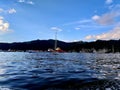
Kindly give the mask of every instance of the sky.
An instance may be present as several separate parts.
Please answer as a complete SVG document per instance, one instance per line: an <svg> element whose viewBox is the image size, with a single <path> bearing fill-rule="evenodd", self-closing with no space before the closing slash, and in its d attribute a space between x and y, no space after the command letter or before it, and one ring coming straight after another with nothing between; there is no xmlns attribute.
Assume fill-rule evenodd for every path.
<svg viewBox="0 0 120 90"><path fill-rule="evenodd" d="M68 42L77 41L94 41L99 39L100 40L116 40L120 39L120 0L0 0L0 42L21 42L34 40L38 39L43 40L53 39L55 38L55 34L57 31L57 39L60 40Z"/></svg>

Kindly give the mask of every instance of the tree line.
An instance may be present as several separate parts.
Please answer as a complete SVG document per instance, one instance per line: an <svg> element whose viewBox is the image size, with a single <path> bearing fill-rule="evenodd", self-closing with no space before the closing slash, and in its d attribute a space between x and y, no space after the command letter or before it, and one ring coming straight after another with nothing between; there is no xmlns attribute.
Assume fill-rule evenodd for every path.
<svg viewBox="0 0 120 90"><path fill-rule="evenodd" d="M69 42L59 41L58 39L57 44L57 46L64 50L64 51L69 52L89 52L102 51L105 50L103 51L107 53L112 52L120 52L120 40L100 40L89 42L80 41L76 42ZM47 51L48 49L49 48L54 49L54 46L55 40L49 39L51 40L35 40L26 42L22 42L6 43L0 43L0 50L24 50L22 51L31 50L36 50Z"/></svg>

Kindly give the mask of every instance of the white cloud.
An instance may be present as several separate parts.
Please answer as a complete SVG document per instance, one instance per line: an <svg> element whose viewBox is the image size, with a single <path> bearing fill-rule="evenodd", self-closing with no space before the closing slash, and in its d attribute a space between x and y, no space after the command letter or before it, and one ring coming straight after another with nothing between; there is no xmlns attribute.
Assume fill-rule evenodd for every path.
<svg viewBox="0 0 120 90"><path fill-rule="evenodd" d="M0 9L0 13L4 12L4 11L1 7Z"/></svg>
<svg viewBox="0 0 120 90"><path fill-rule="evenodd" d="M112 0L106 0L105 4L106 2L106 4L110 4L114 1Z"/></svg>
<svg viewBox="0 0 120 90"><path fill-rule="evenodd" d="M104 25L109 25L114 23L114 19L113 16L114 18L113 14L105 14L101 16L96 15L91 18L99 24Z"/></svg>
<svg viewBox="0 0 120 90"><path fill-rule="evenodd" d="M100 16L96 15L95 15L91 18L96 21L96 20L100 19Z"/></svg>
<svg viewBox="0 0 120 90"><path fill-rule="evenodd" d="M29 1L26 3L33 5L35 4L31 1Z"/></svg>
<svg viewBox="0 0 120 90"><path fill-rule="evenodd" d="M72 22L69 22L62 25L65 26L77 24L81 24L90 23L92 21L89 19L85 19L81 20Z"/></svg>
<svg viewBox="0 0 120 90"><path fill-rule="evenodd" d="M16 13L16 11L13 7L12 9L9 9L8 12L10 14Z"/></svg>
<svg viewBox="0 0 120 90"><path fill-rule="evenodd" d="M1 16L0 15L0 20L5 18Z"/></svg>
<svg viewBox="0 0 120 90"><path fill-rule="evenodd" d="M62 31L62 29L57 27L51 27L52 30L61 31Z"/></svg>
<svg viewBox="0 0 120 90"><path fill-rule="evenodd" d="M118 11L112 11L108 13L103 14L102 16L95 15L91 18L99 24L102 25L107 25L114 24L115 23L115 19L120 16L120 10L116 10Z"/></svg>
<svg viewBox="0 0 120 90"><path fill-rule="evenodd" d="M95 15L96 16L91 19L84 19L72 22L70 22L62 25L65 27L65 26L69 26L70 27L75 29L73 30L94 30L102 28L106 28L108 26L96 24L93 20L94 19L95 20L99 19L99 16Z"/></svg>
<svg viewBox="0 0 120 90"><path fill-rule="evenodd" d="M81 40L79 40L74 40L71 42L77 42Z"/></svg>
<svg viewBox="0 0 120 90"><path fill-rule="evenodd" d="M0 8L0 13L3 13L7 14L5 13L12 14L16 13L16 10L14 8L8 9L4 10L6 9Z"/></svg>
<svg viewBox="0 0 120 90"><path fill-rule="evenodd" d="M116 4L118 5L113 5L110 7L110 11L101 15L94 15L92 18L93 22L94 21L99 25L108 27L108 25L110 25L114 28L108 32L96 35L89 35L84 38L87 40L95 40L99 39L103 40L116 39L120 39L120 17L119 19L120 15L120 4ZM109 4L113 2L112 0L111 1L109 0L106 1L110 3Z"/></svg>
<svg viewBox="0 0 120 90"><path fill-rule="evenodd" d="M27 4L34 5L34 2L30 0L18 0L19 3L23 3Z"/></svg>
<svg viewBox="0 0 120 90"><path fill-rule="evenodd" d="M75 30L80 30L80 27L76 27Z"/></svg>
<svg viewBox="0 0 120 90"><path fill-rule="evenodd" d="M102 34L96 35L89 35L84 38L88 40L94 39L97 40L99 39L103 40L116 39L120 39L120 27L118 27L120 26L116 27L112 30L108 32Z"/></svg>
<svg viewBox="0 0 120 90"><path fill-rule="evenodd" d="M26 1L24 0L18 0L18 2L22 3Z"/></svg>
<svg viewBox="0 0 120 90"><path fill-rule="evenodd" d="M87 40L93 39L94 36L90 35L89 35L84 38Z"/></svg>
<svg viewBox="0 0 120 90"><path fill-rule="evenodd" d="M9 23L5 21L3 17L1 15L0 17L0 32L8 32L9 30Z"/></svg>
<svg viewBox="0 0 120 90"><path fill-rule="evenodd" d="M98 24L103 25L108 25L116 23L116 21L117 21L120 19L117 20L118 17L119 19L120 16L120 4L112 5L114 4L110 5L108 6L110 7L108 7L110 11L105 13L101 15L94 15L92 18L92 20L96 21ZM112 0L107 0L107 2L112 2Z"/></svg>

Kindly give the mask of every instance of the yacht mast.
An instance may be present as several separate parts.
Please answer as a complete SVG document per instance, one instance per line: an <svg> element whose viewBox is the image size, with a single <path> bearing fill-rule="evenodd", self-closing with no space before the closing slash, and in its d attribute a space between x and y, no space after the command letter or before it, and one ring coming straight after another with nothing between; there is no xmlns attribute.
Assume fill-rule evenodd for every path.
<svg viewBox="0 0 120 90"><path fill-rule="evenodd" d="M55 30L55 43L54 50L56 50L57 46L57 30Z"/></svg>
<svg viewBox="0 0 120 90"><path fill-rule="evenodd" d="M114 45L112 45L112 51L114 54Z"/></svg>

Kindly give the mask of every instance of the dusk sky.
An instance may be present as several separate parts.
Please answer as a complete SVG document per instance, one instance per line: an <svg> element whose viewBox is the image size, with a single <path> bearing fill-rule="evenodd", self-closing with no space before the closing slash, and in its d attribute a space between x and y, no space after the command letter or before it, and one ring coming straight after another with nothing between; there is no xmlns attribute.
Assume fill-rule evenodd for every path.
<svg viewBox="0 0 120 90"><path fill-rule="evenodd" d="M120 0L0 0L0 42L18 42L29 41L38 39L43 40L50 39L54 39L55 35L55 31L57 30L58 34L58 39L61 40L69 42L74 41L92 41L100 39L102 40L106 40L115 39L115 40L120 39Z"/></svg>

